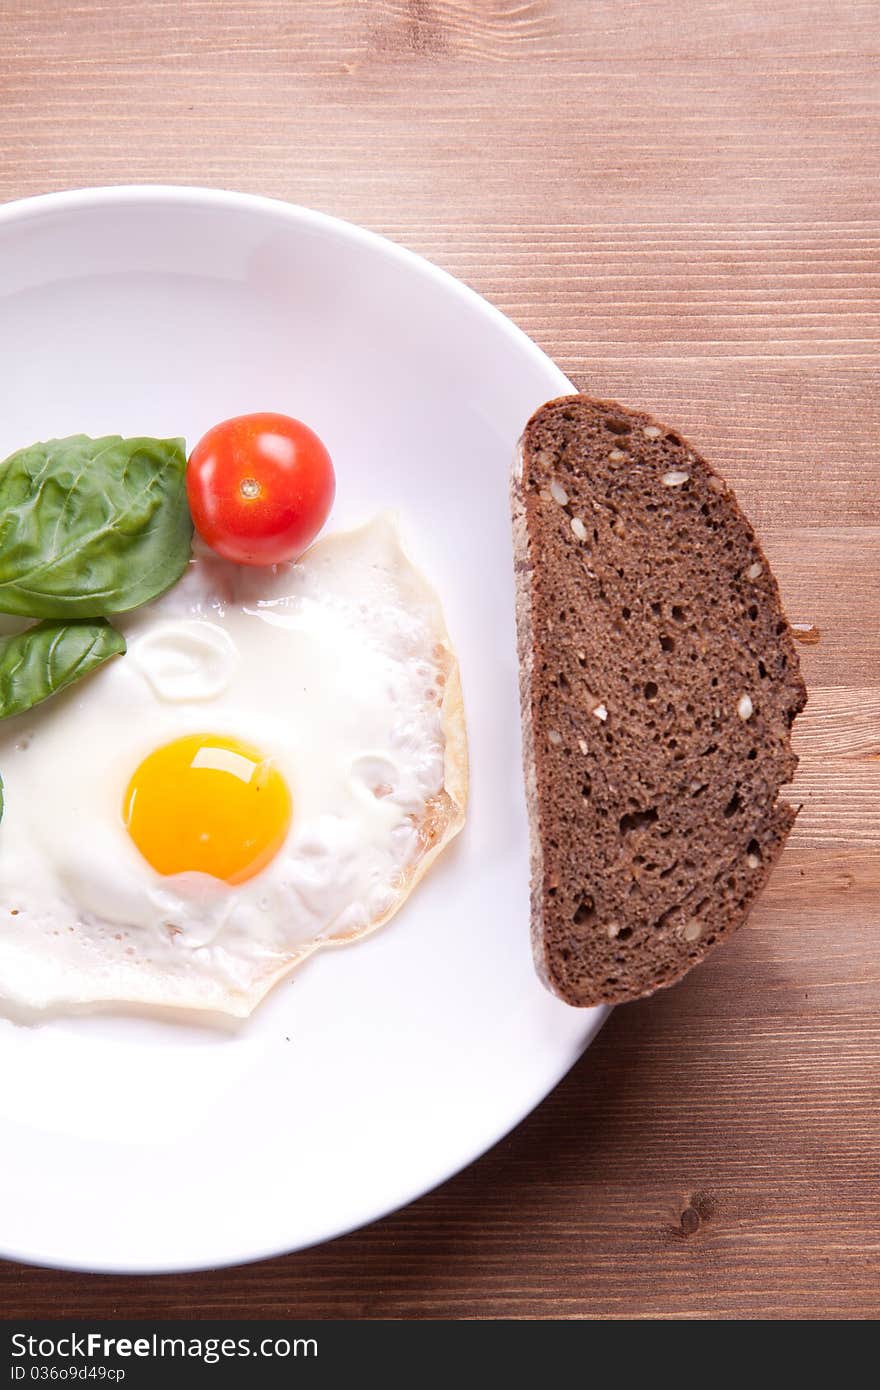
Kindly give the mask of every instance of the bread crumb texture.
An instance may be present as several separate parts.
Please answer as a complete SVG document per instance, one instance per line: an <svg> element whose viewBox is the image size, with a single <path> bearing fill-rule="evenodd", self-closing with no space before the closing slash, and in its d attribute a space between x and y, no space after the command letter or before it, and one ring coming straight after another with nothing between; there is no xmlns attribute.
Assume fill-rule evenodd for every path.
<svg viewBox="0 0 880 1390"><path fill-rule="evenodd" d="M513 488L525 768L532 841L532 927L536 961L546 983L567 1002L584 1006L634 999L677 980L744 920L791 828L796 811L777 796L796 768L790 727L807 700L795 647L770 567L730 489L686 441L647 416L612 403L572 395L547 404L532 417L523 436L523 469Z"/></svg>

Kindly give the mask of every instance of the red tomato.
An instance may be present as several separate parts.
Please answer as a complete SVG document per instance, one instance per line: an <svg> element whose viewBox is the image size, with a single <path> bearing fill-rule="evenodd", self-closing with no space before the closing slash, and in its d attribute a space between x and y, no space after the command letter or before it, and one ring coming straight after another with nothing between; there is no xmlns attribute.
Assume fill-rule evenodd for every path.
<svg viewBox="0 0 880 1390"><path fill-rule="evenodd" d="M330 456L318 436L302 422L280 414L258 413L233 418L211 428L192 451L187 466L187 492L195 528L211 548L224 557L241 564L268 565L294 559L306 549L325 523L335 495L335 476Z"/></svg>

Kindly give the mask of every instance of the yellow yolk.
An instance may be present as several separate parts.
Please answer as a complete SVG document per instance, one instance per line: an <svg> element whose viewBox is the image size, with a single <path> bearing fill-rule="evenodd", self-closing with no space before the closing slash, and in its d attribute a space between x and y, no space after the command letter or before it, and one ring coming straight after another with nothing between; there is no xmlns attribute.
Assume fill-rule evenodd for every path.
<svg viewBox="0 0 880 1390"><path fill-rule="evenodd" d="M246 881L268 865L285 840L293 811L289 790L282 775L258 749L233 737L202 734L182 737L155 750L138 766L127 788L122 816L135 845L154 869L164 875L198 871L235 885Z"/></svg>

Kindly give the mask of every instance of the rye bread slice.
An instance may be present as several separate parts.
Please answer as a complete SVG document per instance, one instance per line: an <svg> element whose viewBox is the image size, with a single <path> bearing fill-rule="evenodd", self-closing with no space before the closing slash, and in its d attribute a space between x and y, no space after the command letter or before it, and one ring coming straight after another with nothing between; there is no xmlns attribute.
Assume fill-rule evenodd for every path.
<svg viewBox="0 0 880 1390"><path fill-rule="evenodd" d="M532 852L532 939L538 971L550 988L572 1005L617 1004L674 983L743 922L784 843L797 812L776 796L798 765L790 741L791 726L807 700L795 646L768 563L731 490L687 441L642 413L577 394L546 403L526 424L513 492L524 757Z"/></svg>

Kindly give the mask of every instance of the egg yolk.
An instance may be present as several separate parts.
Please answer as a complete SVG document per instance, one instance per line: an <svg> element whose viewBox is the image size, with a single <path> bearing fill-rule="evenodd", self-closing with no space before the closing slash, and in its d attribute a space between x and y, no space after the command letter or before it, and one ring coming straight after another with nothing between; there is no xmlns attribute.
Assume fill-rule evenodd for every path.
<svg viewBox="0 0 880 1390"><path fill-rule="evenodd" d="M291 821L292 805L287 783L272 762L259 749L232 737L203 734L182 737L155 750L136 769L128 786L123 807L123 820L136 846L153 868L163 875L199 871L231 884L243 883L268 865L283 843Z"/></svg>

